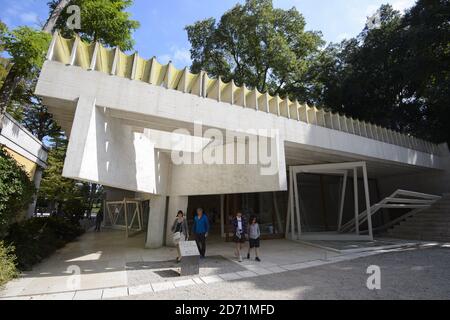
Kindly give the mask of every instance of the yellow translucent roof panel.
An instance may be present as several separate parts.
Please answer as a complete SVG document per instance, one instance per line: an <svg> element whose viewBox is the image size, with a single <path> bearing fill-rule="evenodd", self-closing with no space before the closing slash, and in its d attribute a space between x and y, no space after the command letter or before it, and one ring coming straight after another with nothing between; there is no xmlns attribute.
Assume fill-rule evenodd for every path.
<svg viewBox="0 0 450 320"><path fill-rule="evenodd" d="M118 62L116 68L116 75L122 77L131 78L132 71L133 65L134 55L127 55L119 51L119 57Z"/></svg>
<svg viewBox="0 0 450 320"><path fill-rule="evenodd" d="M97 54L96 67L95 69L102 72L106 73L110 73L111 71L115 53L113 49L107 49L102 46L100 46Z"/></svg>

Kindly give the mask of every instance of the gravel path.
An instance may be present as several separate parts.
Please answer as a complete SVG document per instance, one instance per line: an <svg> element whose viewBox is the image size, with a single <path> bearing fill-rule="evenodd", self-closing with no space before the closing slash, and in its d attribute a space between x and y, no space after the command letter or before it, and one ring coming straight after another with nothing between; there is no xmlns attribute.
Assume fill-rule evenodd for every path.
<svg viewBox="0 0 450 320"><path fill-rule="evenodd" d="M250 299L450 299L450 247L438 247L440 248L416 249L410 249L397 252L382 254L339 263L306 269L225 282L216 283L207 285L199 285L156 293L127 297L126 299ZM378 265L381 269L381 290L368 290L366 286L368 275L366 271L369 265Z"/></svg>

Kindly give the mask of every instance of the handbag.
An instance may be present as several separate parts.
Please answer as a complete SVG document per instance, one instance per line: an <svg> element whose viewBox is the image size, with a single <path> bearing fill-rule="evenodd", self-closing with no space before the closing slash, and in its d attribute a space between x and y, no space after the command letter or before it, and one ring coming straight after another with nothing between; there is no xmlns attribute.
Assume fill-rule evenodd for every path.
<svg viewBox="0 0 450 320"><path fill-rule="evenodd" d="M173 235L173 240L175 241L179 241L181 238L181 232L175 232Z"/></svg>

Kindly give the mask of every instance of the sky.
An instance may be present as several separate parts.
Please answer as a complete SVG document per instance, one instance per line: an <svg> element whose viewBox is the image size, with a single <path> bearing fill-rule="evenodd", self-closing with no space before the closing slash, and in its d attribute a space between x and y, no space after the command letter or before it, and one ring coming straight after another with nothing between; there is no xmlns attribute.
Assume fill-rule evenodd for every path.
<svg viewBox="0 0 450 320"><path fill-rule="evenodd" d="M142 26L132 35L136 42L135 49L144 58L157 57L160 62L165 63L170 60L179 68L190 65L190 47L184 27L196 21L212 17L218 19L226 11L234 6L238 2L245 2L241 0L134 0L133 6L129 8L132 18L139 21ZM415 0L273 0L274 6L279 8L288 9L294 6L305 16L307 30L321 31L326 42L339 42L344 39L356 36L363 28L368 17L375 13L381 4L389 3L396 9L402 11L414 5ZM38 26L44 23L48 15L47 0L0 0L0 18L10 29L21 25Z"/></svg>

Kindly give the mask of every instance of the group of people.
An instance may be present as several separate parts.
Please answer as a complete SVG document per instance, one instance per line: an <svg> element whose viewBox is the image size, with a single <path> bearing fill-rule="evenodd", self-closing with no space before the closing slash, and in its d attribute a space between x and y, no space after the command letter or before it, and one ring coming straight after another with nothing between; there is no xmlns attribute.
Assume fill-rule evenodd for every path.
<svg viewBox="0 0 450 320"><path fill-rule="evenodd" d="M251 259L251 251L254 250L256 261L261 261L259 257L260 237L261 234L256 215L250 218L250 223L248 223L240 211L238 211L232 221L233 231L233 240L236 244L235 250L235 254L239 262L242 262L242 254L243 246L248 239L249 243L249 246L247 254L247 259ZM197 208L191 232L194 237L200 254L200 258L205 258L206 248L206 239L207 239L210 226L208 217L204 213L203 208ZM177 262L181 261L181 254L179 248L179 241L187 241L189 238L189 231L186 217L184 215L183 211L179 210L172 226L173 239L177 249Z"/></svg>

